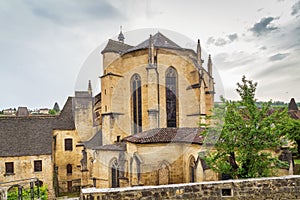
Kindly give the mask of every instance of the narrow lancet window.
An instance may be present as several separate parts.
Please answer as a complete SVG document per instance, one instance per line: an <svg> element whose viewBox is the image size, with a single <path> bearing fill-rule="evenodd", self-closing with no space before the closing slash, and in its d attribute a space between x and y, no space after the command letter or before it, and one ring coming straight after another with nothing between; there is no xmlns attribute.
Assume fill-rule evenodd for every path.
<svg viewBox="0 0 300 200"><path fill-rule="evenodd" d="M142 99L141 82L141 78L138 74L134 74L131 79L132 99L132 114L133 122L132 120L133 126L133 133L135 134L142 131Z"/></svg>
<svg viewBox="0 0 300 200"><path fill-rule="evenodd" d="M169 67L166 72L166 109L167 123L167 127L177 127L177 72L175 68L171 67Z"/></svg>

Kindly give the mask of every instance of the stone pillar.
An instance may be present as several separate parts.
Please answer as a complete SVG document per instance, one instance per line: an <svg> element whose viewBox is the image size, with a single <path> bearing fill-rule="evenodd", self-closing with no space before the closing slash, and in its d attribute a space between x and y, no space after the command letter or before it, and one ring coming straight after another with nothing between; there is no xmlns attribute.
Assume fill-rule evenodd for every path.
<svg viewBox="0 0 300 200"><path fill-rule="evenodd" d="M148 68L147 66L147 76L148 96L148 109L149 125L149 129L158 128L159 128L159 83L158 73L156 67L149 66Z"/></svg>

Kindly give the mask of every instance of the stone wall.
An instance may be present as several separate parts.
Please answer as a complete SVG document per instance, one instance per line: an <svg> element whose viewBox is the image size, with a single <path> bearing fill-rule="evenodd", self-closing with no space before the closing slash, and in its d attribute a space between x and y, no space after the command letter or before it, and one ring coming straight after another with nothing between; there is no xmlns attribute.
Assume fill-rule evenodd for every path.
<svg viewBox="0 0 300 200"><path fill-rule="evenodd" d="M98 189L94 188L81 189L81 198L84 200L89 200L93 199L98 200L123 199L139 199L143 200L160 199L201 199L205 200L230 199L234 200L237 199L264 199L269 200L284 199L288 200L293 199L300 199L300 176L287 176L285 177L278 177L242 180L233 180L197 183L183 184L139 187L123 188Z"/></svg>

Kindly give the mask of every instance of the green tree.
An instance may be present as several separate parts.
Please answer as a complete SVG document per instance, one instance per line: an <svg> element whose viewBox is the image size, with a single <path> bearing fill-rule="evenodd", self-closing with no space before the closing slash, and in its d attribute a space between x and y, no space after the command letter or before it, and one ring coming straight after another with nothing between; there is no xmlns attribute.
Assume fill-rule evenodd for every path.
<svg viewBox="0 0 300 200"><path fill-rule="evenodd" d="M297 147L298 156L300 156L300 121L299 119L295 119L291 117L287 117L289 118L286 118L286 122L284 126L283 125L283 130L284 130L287 136L287 138L297 143Z"/></svg>
<svg viewBox="0 0 300 200"><path fill-rule="evenodd" d="M207 163L215 172L228 175L233 178L246 178L271 176L275 174L277 166L286 165L266 150L274 150L281 146L281 137L283 133L282 128L282 118L287 115L286 110L275 110L271 108L271 101L265 103L261 103L258 108L255 97L256 86L258 85L251 80L247 80L244 75L241 83L237 83L237 88L236 90L241 98L239 101L230 101L222 98L223 105L214 110L214 115L210 117L212 125L207 128L206 135L206 145L212 145L214 140L216 142L213 149L209 151L205 159Z"/></svg>
<svg viewBox="0 0 300 200"><path fill-rule="evenodd" d="M48 113L51 115L56 115L57 113L54 109L50 109Z"/></svg>
<svg viewBox="0 0 300 200"><path fill-rule="evenodd" d="M8 191L7 198L9 200L17 200L18 198L18 187L13 187ZM48 198L48 193L47 186L41 186L39 189L40 199L43 200L47 200ZM25 188L23 188L22 195L23 200L31 200L31 191L29 187ZM38 196L38 189L36 185L34 188L34 196L36 200Z"/></svg>

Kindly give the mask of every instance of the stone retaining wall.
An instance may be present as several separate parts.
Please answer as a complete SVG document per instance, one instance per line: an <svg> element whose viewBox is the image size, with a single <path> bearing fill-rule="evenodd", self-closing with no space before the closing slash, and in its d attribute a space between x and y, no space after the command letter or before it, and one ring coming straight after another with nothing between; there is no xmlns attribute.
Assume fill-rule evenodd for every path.
<svg viewBox="0 0 300 200"><path fill-rule="evenodd" d="M284 177L278 177L254 179L234 180L220 181L170 185L151 186L124 188L116 188L102 189L90 188L82 189L81 194L81 199L86 200L113 200L122 199L126 200L133 199L147 200L162 199L200 199L207 200L228 199L232 200L239 199L246 199L244 200L252 199L281 200L300 199L300 176L288 176Z"/></svg>

